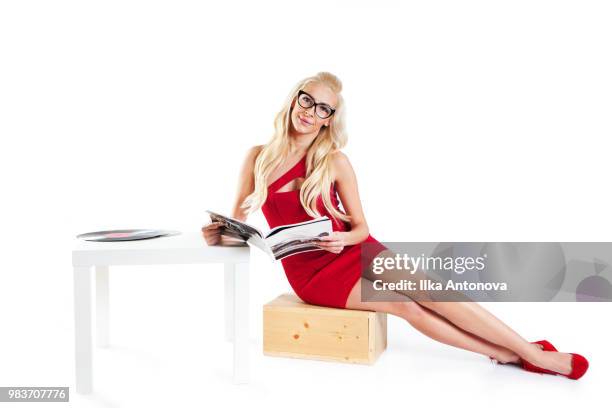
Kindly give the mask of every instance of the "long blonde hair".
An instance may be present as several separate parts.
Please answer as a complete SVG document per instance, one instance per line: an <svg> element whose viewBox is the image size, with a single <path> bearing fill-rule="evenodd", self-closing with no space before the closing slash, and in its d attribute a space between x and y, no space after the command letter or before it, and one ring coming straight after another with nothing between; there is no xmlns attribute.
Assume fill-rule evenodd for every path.
<svg viewBox="0 0 612 408"><path fill-rule="evenodd" d="M300 189L300 202L307 213L314 218L321 216L317 208L317 198L321 195L326 209L334 218L349 221L351 217L337 210L332 204L330 190L332 181L331 168L331 154L343 148L347 142L347 136L345 132L344 103L341 93L342 89L342 83L336 76L328 72L320 72L315 75L299 81L293 88L287 97L280 112L276 115L274 123L275 131L271 139L262 149L255 162L254 169L255 186L253 191L242 203L241 208L246 208L246 213L251 213L259 209L266 200L268 191L266 181L271 172L284 160L288 153L289 145L289 129L291 121L291 105L300 90L310 83L317 82L328 86L337 96L337 103L335 112L327 127L322 127L319 133L308 148L306 159L306 178Z"/></svg>

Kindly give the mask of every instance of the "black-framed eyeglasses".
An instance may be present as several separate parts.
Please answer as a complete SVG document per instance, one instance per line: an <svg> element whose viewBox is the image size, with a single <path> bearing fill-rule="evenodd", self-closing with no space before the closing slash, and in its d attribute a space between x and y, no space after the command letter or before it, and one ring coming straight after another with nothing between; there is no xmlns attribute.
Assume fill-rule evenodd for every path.
<svg viewBox="0 0 612 408"><path fill-rule="evenodd" d="M301 89L298 93L298 103L303 109L308 109L315 106L315 112L320 119L325 119L330 117L335 113L335 109L331 108L328 104L324 103L316 103L314 99L311 95Z"/></svg>

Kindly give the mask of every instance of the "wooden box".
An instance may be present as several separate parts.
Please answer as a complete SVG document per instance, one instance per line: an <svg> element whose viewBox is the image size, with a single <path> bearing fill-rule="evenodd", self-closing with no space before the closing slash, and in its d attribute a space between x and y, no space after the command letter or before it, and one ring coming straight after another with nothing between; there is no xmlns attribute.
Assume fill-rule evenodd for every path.
<svg viewBox="0 0 612 408"><path fill-rule="evenodd" d="M263 350L265 355L335 361L354 363L373 364L387 346L387 313L323 307L304 303L294 294L284 294L263 306Z"/></svg>

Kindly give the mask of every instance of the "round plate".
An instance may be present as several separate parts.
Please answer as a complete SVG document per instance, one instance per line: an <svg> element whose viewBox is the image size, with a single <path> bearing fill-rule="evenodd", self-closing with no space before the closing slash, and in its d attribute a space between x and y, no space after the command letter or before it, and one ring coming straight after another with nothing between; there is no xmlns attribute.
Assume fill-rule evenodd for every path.
<svg viewBox="0 0 612 408"><path fill-rule="evenodd" d="M106 242L128 241L148 239L159 237L161 236L174 235L180 233L176 231L171 231L147 229L124 229L122 230L112 230L91 232L78 235L77 238L89 241Z"/></svg>

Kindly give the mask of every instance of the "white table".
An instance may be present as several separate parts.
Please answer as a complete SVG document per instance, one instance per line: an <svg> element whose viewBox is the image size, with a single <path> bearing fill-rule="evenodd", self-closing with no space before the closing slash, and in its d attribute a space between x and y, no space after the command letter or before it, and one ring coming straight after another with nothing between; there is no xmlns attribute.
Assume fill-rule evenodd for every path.
<svg viewBox="0 0 612 408"><path fill-rule="evenodd" d="M74 283L76 392L82 394L92 393L93 387L93 338L92 315L93 309L92 282L92 270L95 270L96 334L96 343L100 348L109 344L109 266L116 265L190 264L224 263L225 285L225 335L227 340L233 341L233 361L234 383L247 383L249 378L249 356L248 345L249 325L248 320L249 306L249 269L250 249L245 243L238 246L208 246L200 232L185 232L179 235L136 241L114 242L97 242L77 240L72 253L72 260L74 272Z"/></svg>

